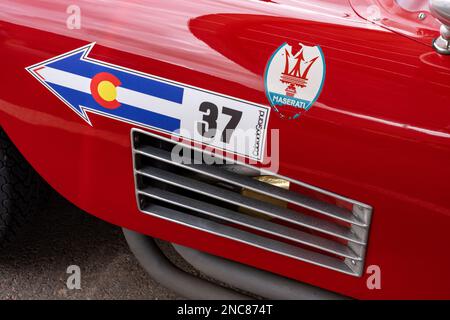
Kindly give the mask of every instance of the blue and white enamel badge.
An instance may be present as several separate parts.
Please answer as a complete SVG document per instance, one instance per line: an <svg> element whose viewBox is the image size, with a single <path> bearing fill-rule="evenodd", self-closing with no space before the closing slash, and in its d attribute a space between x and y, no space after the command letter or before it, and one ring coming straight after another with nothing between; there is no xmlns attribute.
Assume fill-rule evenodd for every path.
<svg viewBox="0 0 450 320"><path fill-rule="evenodd" d="M284 42L273 54L266 67L265 76L265 90L271 106L282 118L293 119L298 118L300 114L308 110L318 98L321 92L324 83L326 67L323 52L319 46L307 46L300 43L296 46L291 46Z"/></svg>

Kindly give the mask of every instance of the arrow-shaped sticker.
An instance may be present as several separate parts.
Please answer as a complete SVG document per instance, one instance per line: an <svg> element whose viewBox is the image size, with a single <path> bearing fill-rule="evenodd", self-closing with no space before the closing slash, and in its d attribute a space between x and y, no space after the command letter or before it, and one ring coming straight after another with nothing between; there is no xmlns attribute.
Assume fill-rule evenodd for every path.
<svg viewBox="0 0 450 320"><path fill-rule="evenodd" d="M260 160L264 149L267 123L270 110L268 106L260 105L194 87L104 62L87 57L96 43L92 43L80 48L26 68L30 73L85 121L92 125L87 113L92 112L103 116L168 133L173 133L215 147ZM238 141L241 139L233 139L233 132L246 132L247 141ZM228 135L219 133L226 131Z"/></svg>

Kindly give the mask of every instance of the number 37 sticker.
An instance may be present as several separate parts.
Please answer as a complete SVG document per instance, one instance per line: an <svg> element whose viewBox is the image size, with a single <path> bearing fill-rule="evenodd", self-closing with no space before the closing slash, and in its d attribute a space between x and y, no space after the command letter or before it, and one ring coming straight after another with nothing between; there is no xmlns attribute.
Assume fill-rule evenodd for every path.
<svg viewBox="0 0 450 320"><path fill-rule="evenodd" d="M94 126L88 114L90 113L172 134L232 153L260 161L264 153L270 107L242 100L183 84L91 58L89 54L96 43L92 43L80 48L25 68L29 73L63 102L88 124Z"/></svg>
<svg viewBox="0 0 450 320"><path fill-rule="evenodd" d="M267 125L270 109L267 107L213 93L190 88L185 90L185 103L191 110L191 112L184 113L181 122L182 128L188 133L194 133L193 140L202 142L212 147L215 147L257 160L261 160L264 152Z"/></svg>

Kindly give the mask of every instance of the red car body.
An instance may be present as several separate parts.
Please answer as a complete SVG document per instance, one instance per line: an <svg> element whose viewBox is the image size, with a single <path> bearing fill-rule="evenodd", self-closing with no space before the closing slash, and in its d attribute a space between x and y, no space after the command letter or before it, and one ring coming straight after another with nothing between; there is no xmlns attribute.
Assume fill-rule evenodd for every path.
<svg viewBox="0 0 450 320"><path fill-rule="evenodd" d="M362 299L395 298L450 298L450 128L450 57L439 55L431 46L432 39L438 36L439 24L429 14L421 21L389 0L246 1L242 0L132 1L76 1L82 10L82 28L71 30L66 27L68 1L52 1L2 0L0 4L0 53L1 57L0 124L21 152L43 178L58 192L81 209L111 223L156 237L218 255L349 296ZM322 93L312 108L299 119L286 120L271 112L269 128L280 129L280 173L373 206L373 213L365 266L378 265L381 271L382 290L370 290L366 283L368 275L353 277L140 213L136 204L130 146L131 125L92 114L90 127L25 71L26 67L96 41L90 56L107 62L267 106L263 78L267 61L280 44L289 40L321 46L326 59L327 73ZM378 4L380 18L368 23L367 10L373 4Z"/></svg>

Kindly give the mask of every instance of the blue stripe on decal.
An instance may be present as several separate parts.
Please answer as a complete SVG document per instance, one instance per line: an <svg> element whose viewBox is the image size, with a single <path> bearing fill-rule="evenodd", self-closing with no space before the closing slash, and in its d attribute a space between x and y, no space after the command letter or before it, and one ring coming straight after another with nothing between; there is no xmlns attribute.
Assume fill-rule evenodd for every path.
<svg viewBox="0 0 450 320"><path fill-rule="evenodd" d="M181 87L156 80L150 79L137 74L134 74L86 61L80 60L84 52L81 52L50 63L46 66L89 78L93 78L97 74L103 72L107 72L112 74L118 78L121 82L121 87L136 91L166 100L180 104L182 105L184 89Z"/></svg>
<svg viewBox="0 0 450 320"><path fill-rule="evenodd" d="M116 109L107 109L101 106L95 101L91 95L86 93L50 83L46 83L60 95L65 98L67 102L73 106L77 106L81 105L87 108L110 114L110 115L156 128L172 132L180 129L180 120L178 119L167 116L161 114L138 108L129 105L123 104ZM77 112L82 113L81 108Z"/></svg>

